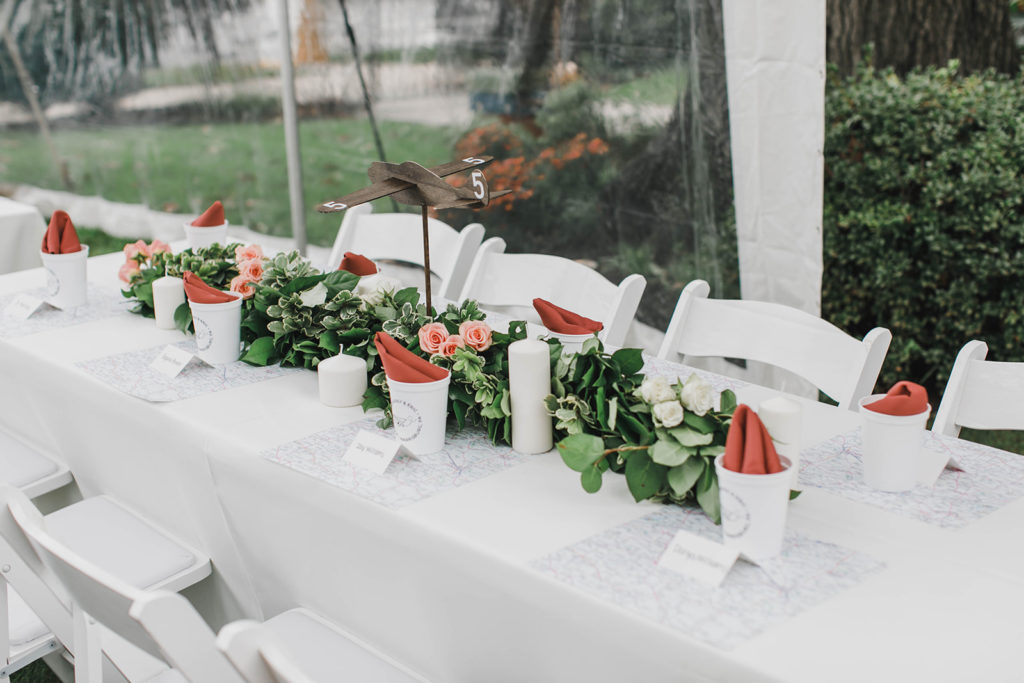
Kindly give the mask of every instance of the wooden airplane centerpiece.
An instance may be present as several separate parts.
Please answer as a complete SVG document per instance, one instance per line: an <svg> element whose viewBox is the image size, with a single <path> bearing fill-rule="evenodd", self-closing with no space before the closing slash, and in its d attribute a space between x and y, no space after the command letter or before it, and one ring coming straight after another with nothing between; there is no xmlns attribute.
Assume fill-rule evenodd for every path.
<svg viewBox="0 0 1024 683"><path fill-rule="evenodd" d="M487 206L491 198L507 194L512 190L507 190L491 193L481 167L494 160L492 156L476 156L450 162L428 169L410 160L399 164L378 161L371 164L368 174L372 184L335 200L324 202L317 207L317 211L324 213L336 213L358 205L388 196L403 204L421 206L423 235L425 287L427 310L431 309L431 295L428 220L428 209L469 208L482 208ZM464 171L472 168L469 187L454 187L442 179L447 176Z"/></svg>

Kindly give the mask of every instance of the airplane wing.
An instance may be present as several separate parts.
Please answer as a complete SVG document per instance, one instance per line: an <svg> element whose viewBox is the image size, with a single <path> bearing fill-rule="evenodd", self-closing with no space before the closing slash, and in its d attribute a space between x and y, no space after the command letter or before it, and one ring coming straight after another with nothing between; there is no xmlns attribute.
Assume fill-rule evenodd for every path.
<svg viewBox="0 0 1024 683"><path fill-rule="evenodd" d="M494 157L485 155L466 158L446 163L436 167L428 169L437 176L442 177L471 168L477 167L481 167L493 161Z"/></svg>
<svg viewBox="0 0 1024 683"><path fill-rule="evenodd" d="M434 209L467 208L481 208L484 206L481 200L473 197L456 200L435 206ZM513 190L503 190L490 193L489 197L490 201L497 197L509 194Z"/></svg>

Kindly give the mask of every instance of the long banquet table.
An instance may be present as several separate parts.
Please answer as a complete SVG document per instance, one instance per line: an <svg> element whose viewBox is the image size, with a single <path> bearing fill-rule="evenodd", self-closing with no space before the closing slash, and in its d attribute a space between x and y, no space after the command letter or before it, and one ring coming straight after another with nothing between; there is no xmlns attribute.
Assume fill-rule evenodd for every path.
<svg viewBox="0 0 1024 683"><path fill-rule="evenodd" d="M1020 680L1024 675L1024 543L1024 498L1013 498L959 526L943 526L811 486L789 507L789 528L809 548L829 548L840 574L847 557L858 557L865 568L840 588L806 604L786 600L831 570L738 595L744 602L717 605L714 588L669 598L675 584L686 580L650 566L627 567L589 549L635 540L618 534L666 513L700 526L700 516L664 506L634 503L621 476L607 475L601 492L589 496L555 452L527 458L430 495L391 506L271 460L285 450L312 467L330 467L324 450L303 454L318 443L313 435L365 419L360 409L329 409L318 402L315 372L295 371L227 389L161 402L137 399L98 377L92 364L101 358L184 341L180 332L156 330L151 320L116 310L118 254L90 259L91 303L107 313L32 328L0 318L0 427L70 465L82 495L110 493L211 555L215 576L188 594L215 628L236 617L263 618L297 605L312 608L436 681L585 681L782 680L797 681ZM811 446L850 432L858 426L856 414L804 400L804 445ZM42 287L43 271L36 269L0 277L0 309L13 294ZM737 391L740 400L755 405L776 392L746 385ZM772 617L754 629L743 623L763 617L762 599L778 607ZM135 366L121 362L106 366L123 377ZM628 585L629 601L606 588ZM691 608L705 616L686 621Z"/></svg>

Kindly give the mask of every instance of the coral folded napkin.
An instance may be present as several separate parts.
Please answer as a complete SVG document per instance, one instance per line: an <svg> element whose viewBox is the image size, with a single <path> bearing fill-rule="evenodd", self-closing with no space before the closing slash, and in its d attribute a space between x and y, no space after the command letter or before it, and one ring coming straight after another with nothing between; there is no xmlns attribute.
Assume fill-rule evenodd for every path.
<svg viewBox="0 0 1024 683"><path fill-rule="evenodd" d="M69 216L66 212L58 210L53 213L43 240L41 249L43 253L52 254L65 254L78 252L82 249L77 233Z"/></svg>
<svg viewBox="0 0 1024 683"><path fill-rule="evenodd" d="M207 284L198 276L192 272L186 271L183 276L184 286L185 292L189 301L194 303L205 304L209 304L224 303L234 301L238 298L230 293L219 290Z"/></svg>
<svg viewBox="0 0 1024 683"><path fill-rule="evenodd" d="M338 270L346 271L359 276L371 275L377 273L377 269L374 263L369 259L361 255L346 251L340 264Z"/></svg>
<svg viewBox="0 0 1024 683"><path fill-rule="evenodd" d="M381 359L387 378L396 382L415 383L431 382L441 380L448 376L448 371L431 363L407 349L385 332L376 332L374 342Z"/></svg>
<svg viewBox="0 0 1024 683"><path fill-rule="evenodd" d="M904 416L917 415L928 410L928 398L926 389L918 384L908 381L899 381L887 393L885 397L871 403L865 404L864 408L880 413L896 416Z"/></svg>
<svg viewBox="0 0 1024 683"><path fill-rule="evenodd" d="M552 332L559 334L591 334L603 330L603 324L559 307L541 298L534 298L533 305L545 327Z"/></svg>
<svg viewBox="0 0 1024 683"><path fill-rule="evenodd" d="M774 474L784 470L769 433L757 415L749 406L742 404L735 409L726 441L726 449L722 463L725 468L735 472L747 474Z"/></svg>
<svg viewBox="0 0 1024 683"><path fill-rule="evenodd" d="M223 225L225 222L224 208L219 200L213 203L207 210L190 224L195 227L215 227Z"/></svg>

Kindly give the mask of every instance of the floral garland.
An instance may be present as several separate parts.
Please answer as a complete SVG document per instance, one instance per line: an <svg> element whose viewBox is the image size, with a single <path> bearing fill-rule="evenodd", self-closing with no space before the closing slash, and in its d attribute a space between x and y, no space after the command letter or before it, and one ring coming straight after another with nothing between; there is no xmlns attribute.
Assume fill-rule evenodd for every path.
<svg viewBox="0 0 1024 683"><path fill-rule="evenodd" d="M449 391L453 415L460 429L468 424L481 426L493 442L511 443L511 418L507 346L527 336L525 322L511 321L507 334L491 330L474 300L449 305L443 312L428 311L415 287L402 288L398 282L378 274L362 277L343 271L321 273L295 251L266 258L260 247L232 244L171 254L166 244L138 242L125 247L126 261L119 274L129 283L124 295L137 300L132 312L152 316L152 282L159 277L193 271L211 285L245 294L242 316L243 361L255 365L279 364L313 369L322 360L342 353L364 359L369 379L363 409L381 408L386 414L377 424L385 428L392 422L385 375L372 338L378 330L386 332L414 352L451 371ZM640 349L623 349L607 355L595 335L577 354L565 353L558 339L549 339L552 368L552 393L544 402L554 420L559 452L567 466L580 473L583 490L597 492L607 471L623 474L634 498L684 504L696 501L710 518L719 521L717 479L712 460L722 452L736 400L731 390L722 392L715 410L712 388L695 374L674 383L639 373L644 363ZM187 304L174 315L180 329L186 330L192 319Z"/></svg>

